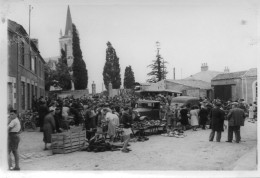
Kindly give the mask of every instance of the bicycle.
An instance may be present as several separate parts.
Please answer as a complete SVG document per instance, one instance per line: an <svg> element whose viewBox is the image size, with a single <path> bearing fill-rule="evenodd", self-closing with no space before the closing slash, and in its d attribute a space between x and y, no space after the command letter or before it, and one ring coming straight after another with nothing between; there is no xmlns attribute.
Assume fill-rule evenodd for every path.
<svg viewBox="0 0 260 178"><path fill-rule="evenodd" d="M37 126L36 128L36 118L38 115L38 113L36 112L31 112L30 110L28 111L27 111L21 115L21 119L22 123L21 122L22 130L23 131L28 130L33 129L31 130L36 130Z"/></svg>

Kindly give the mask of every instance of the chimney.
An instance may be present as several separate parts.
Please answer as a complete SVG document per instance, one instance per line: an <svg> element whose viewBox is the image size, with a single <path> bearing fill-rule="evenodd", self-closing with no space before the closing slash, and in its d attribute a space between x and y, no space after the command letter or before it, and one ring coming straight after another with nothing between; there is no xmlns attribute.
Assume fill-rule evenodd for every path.
<svg viewBox="0 0 260 178"><path fill-rule="evenodd" d="M33 39L30 40L36 45L34 46L38 47L36 48L39 49L38 46L38 39L33 38Z"/></svg>
<svg viewBox="0 0 260 178"><path fill-rule="evenodd" d="M224 73L229 73L230 72L228 67L226 66L224 70Z"/></svg>
<svg viewBox="0 0 260 178"><path fill-rule="evenodd" d="M208 70L208 66L207 63L202 63L201 70L202 71L207 71Z"/></svg>

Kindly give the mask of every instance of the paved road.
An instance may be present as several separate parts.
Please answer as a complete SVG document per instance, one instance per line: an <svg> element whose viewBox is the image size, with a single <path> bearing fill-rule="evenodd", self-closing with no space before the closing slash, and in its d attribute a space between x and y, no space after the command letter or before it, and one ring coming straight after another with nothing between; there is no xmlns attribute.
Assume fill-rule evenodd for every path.
<svg viewBox="0 0 260 178"><path fill-rule="evenodd" d="M257 124L250 123L246 121L245 127L241 127L242 142L238 144L236 143L226 143L227 134L227 130L223 133L221 143L207 141L210 131L211 130L200 130L195 132L190 130L185 132L186 136L185 138L166 137L159 135L150 136L148 141L131 143L132 152L126 154L119 151L95 153L91 152L77 152L66 154L62 154L52 155L52 151L43 151L42 133L38 132L24 132L22 135L22 141L20 146L21 160L21 168L24 170L256 170L256 156L257 134L256 128Z"/></svg>

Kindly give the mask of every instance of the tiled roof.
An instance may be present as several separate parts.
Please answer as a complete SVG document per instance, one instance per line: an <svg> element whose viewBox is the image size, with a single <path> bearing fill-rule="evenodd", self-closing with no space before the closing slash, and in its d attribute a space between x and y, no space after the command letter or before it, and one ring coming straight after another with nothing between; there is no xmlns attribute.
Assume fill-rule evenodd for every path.
<svg viewBox="0 0 260 178"><path fill-rule="evenodd" d="M212 81L219 80L232 79L236 79L241 77L248 71L238 71L240 72L236 72L228 73L220 74L213 78Z"/></svg>
<svg viewBox="0 0 260 178"><path fill-rule="evenodd" d="M182 80L199 80L203 81L208 82L210 83L212 79L213 78L219 74L223 73L224 72L212 71L208 70L206 71L202 71L190 76L191 77L188 77Z"/></svg>
<svg viewBox="0 0 260 178"><path fill-rule="evenodd" d="M207 82L200 80L191 80L193 79L187 80L189 79L181 80L168 80L167 78L167 81L176 83L192 87L202 89L211 89L211 84L208 82Z"/></svg>

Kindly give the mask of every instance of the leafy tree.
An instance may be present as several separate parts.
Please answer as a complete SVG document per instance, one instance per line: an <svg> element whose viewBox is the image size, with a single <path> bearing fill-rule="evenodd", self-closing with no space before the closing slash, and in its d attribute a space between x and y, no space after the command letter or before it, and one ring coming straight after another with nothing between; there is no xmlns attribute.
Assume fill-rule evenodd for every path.
<svg viewBox="0 0 260 178"><path fill-rule="evenodd" d="M75 25L73 23L73 37L72 39L73 55L74 58L72 66L73 76L74 85L76 90L86 89L88 84L88 72L86 68L86 65L84 61L82 56L82 52L80 46L80 41L79 37L78 32Z"/></svg>
<svg viewBox="0 0 260 178"><path fill-rule="evenodd" d="M152 77L146 81L148 82L153 83L155 83L164 79L166 79L166 76L168 72L167 73L166 65L165 65L167 62L163 60L161 59L163 59L160 54L157 54L157 59L152 61L153 63L147 66L151 68L151 73L150 71L147 75Z"/></svg>
<svg viewBox="0 0 260 178"><path fill-rule="evenodd" d="M51 86L55 86L56 84L56 77L57 79L56 71L51 69L49 65L49 63L48 63L44 65L44 69L45 81L45 90L48 91L49 91Z"/></svg>
<svg viewBox="0 0 260 178"><path fill-rule="evenodd" d="M134 87L135 81L134 72L132 70L131 66L127 66L125 69L124 82L124 88L129 89L135 88Z"/></svg>
<svg viewBox="0 0 260 178"><path fill-rule="evenodd" d="M107 46L108 46L106 50L106 62L103 71L103 78L106 89L108 89L108 85L111 81L112 85L112 88L115 89L119 89L121 85L120 67L119 62L119 58L117 57L115 49L112 46L110 42L107 42Z"/></svg>
<svg viewBox="0 0 260 178"><path fill-rule="evenodd" d="M71 85L71 77L69 73L69 69L67 65L66 53L62 48L61 50L61 58L59 58L58 63L56 65L57 79L59 87L60 87L64 90L70 90L72 86Z"/></svg>

